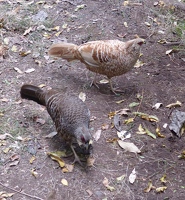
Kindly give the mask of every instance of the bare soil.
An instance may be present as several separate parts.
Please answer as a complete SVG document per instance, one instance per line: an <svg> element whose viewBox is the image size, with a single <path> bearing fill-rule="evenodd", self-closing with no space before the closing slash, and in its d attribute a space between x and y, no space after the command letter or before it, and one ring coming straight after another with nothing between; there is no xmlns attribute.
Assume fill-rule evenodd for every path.
<svg viewBox="0 0 185 200"><path fill-rule="evenodd" d="M0 140L0 191L15 192L13 196L7 199L20 200L36 199L77 200L85 199L94 200L112 199L117 200L185 200L185 159L178 159L185 148L185 135L180 138L172 135L168 127L163 127L164 123L170 124L171 110L178 109L185 112L185 63L182 58L185 58L185 54L181 51L166 55L167 50L172 49L172 45L160 44L158 40L165 39L169 42L179 42L180 40L172 29L173 21L170 17L172 1L164 1L165 5L153 5L154 1L135 1L130 5L124 6L123 1L113 0L84 0L66 1L62 0L57 3L54 1L24 1L0 1L0 6L9 9L9 13L0 17L5 19L5 27L1 27L1 42L5 38L9 38L7 55L3 58L0 64L0 114L0 134L12 134L4 140ZM95 119L90 125L92 134L101 128L103 124L108 124L109 128L102 131L101 138L93 143L95 161L94 166L84 169L76 163L72 173L63 173L57 162L48 157L46 153L50 151L62 150L65 146L58 136L49 139L44 137L56 130L48 114L44 108L31 101L21 100L19 92L21 86L25 83L30 83L35 85L46 84L43 89L56 88L78 95L83 91L86 95L86 103ZM108 84L99 84L99 89L89 86L94 74L86 69L84 65L79 62L68 63L60 59L54 61L47 57L47 50L51 44L61 41L66 41L78 44L88 41L110 39L119 39L124 41L135 38L136 34L147 41L142 47L142 55L140 59L145 65L134 69L126 74L112 79L114 85L122 89L123 93L119 96L112 94ZM139 106L130 108L131 112L127 118L122 116L121 121L134 117L132 112L138 111L159 117L159 122L149 122L136 116L132 125L122 124L122 130L129 130L132 138L125 140L136 144L141 150L141 154L126 152L120 148L117 142L111 143L106 141L117 138L117 132L115 128L111 128L112 120L107 117L109 113L123 108L127 108L131 102L138 102L137 94L144 96ZM31 25L26 22L27 18L20 18L21 24L13 20L18 16L26 16L31 18L41 10L49 15L45 20ZM144 124L154 135L157 126L165 137L154 139L147 135L141 135L137 134L139 124ZM150 180L156 188L167 187L163 192L156 192L155 188L148 192L144 192ZM129 183L128 177L135 167L137 177L133 184ZM182 103L182 107L169 109L165 106L178 101ZM105 177L109 180L109 185L116 189L110 192L102 183ZM31 155L28 151L33 147L36 159L30 164ZM172 11L182 18L184 12L178 5L178 9ZM57 31L49 29L60 25L61 34L56 36ZM63 158L68 165L72 162L73 157ZM157 103L162 103L161 107L157 110L151 107ZM32 52L26 56L21 56L20 51L28 51ZM117 182L115 178L125 175L123 181ZM66 179L69 185L65 186L61 183L61 179ZM22 34L31 26L33 30L27 34ZM34 72L24 73L29 68L35 68ZM160 179L165 175L167 183L162 183ZM18 52L12 51L12 45L17 46ZM11 165L16 154L18 162ZM38 173L36 178L31 174L33 170ZM30 9L23 8L30 2ZM86 4L77 10L77 5ZM45 25L48 29L42 29L40 25ZM123 103L117 104L116 102L123 99ZM15 67L19 68L23 73L19 73ZM98 76L99 80L103 80L104 76ZM16 14L12 15L13 10Z"/></svg>

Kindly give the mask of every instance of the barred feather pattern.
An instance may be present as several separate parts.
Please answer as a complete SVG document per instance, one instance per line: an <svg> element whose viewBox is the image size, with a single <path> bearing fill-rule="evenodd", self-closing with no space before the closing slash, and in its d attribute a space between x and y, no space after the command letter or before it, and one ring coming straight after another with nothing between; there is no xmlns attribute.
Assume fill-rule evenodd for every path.
<svg viewBox="0 0 185 200"><path fill-rule="evenodd" d="M89 70L100 74L106 75L109 79L115 76L121 75L127 72L133 68L140 54L140 48L144 41L142 38L137 38L129 41L124 42L117 40L110 40L96 41L88 42L78 46L73 44L67 43L61 43L52 45L49 50L49 55L57 57L61 57L69 61L75 60L79 60L86 65Z"/></svg>
<svg viewBox="0 0 185 200"><path fill-rule="evenodd" d="M39 88L35 86L29 85L23 85L21 89L21 97L30 100L32 100L42 105L46 106L48 112L52 119L55 124L56 129L64 141L70 145L76 142L84 152L84 154L89 154L90 149L89 146L89 142L92 138L89 129L90 116L90 112L85 103L81 101L78 97L66 93L60 92L53 90L44 91Z"/></svg>

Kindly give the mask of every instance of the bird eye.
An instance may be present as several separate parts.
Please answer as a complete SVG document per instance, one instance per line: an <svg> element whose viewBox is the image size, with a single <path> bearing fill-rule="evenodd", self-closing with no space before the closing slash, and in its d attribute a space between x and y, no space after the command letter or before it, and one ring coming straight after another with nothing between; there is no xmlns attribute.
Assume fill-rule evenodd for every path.
<svg viewBox="0 0 185 200"><path fill-rule="evenodd" d="M139 42L138 45L142 45L143 43L144 42Z"/></svg>

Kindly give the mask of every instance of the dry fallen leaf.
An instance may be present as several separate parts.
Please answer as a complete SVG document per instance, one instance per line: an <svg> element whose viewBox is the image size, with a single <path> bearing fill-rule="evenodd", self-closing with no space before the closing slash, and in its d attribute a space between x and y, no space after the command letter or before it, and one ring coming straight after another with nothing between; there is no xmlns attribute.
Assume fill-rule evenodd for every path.
<svg viewBox="0 0 185 200"><path fill-rule="evenodd" d="M125 178L125 175L123 175L121 176L116 178L117 183L118 183L122 182Z"/></svg>
<svg viewBox="0 0 185 200"><path fill-rule="evenodd" d="M115 188L109 185L109 182L107 178L105 177L103 181L103 184L108 190L113 191L115 190Z"/></svg>
<svg viewBox="0 0 185 200"><path fill-rule="evenodd" d="M14 70L21 74L25 73L21 71L18 67L14 67Z"/></svg>
<svg viewBox="0 0 185 200"><path fill-rule="evenodd" d="M53 132L49 133L49 134L44 137L46 138L53 138L56 134L57 136L57 132Z"/></svg>
<svg viewBox="0 0 185 200"><path fill-rule="evenodd" d="M32 31L32 27L31 27L26 30L25 31L23 34L23 36L27 35L28 34Z"/></svg>
<svg viewBox="0 0 185 200"><path fill-rule="evenodd" d="M19 160L16 160L12 162L9 164L10 167L15 166L19 163Z"/></svg>
<svg viewBox="0 0 185 200"><path fill-rule="evenodd" d="M87 189L86 191L89 195L90 198L93 194L93 192L91 190Z"/></svg>
<svg viewBox="0 0 185 200"><path fill-rule="evenodd" d="M97 130L93 135L93 138L96 140L94 141L98 141L101 135L102 130Z"/></svg>
<svg viewBox="0 0 185 200"><path fill-rule="evenodd" d="M116 101L117 104L119 104L125 101L123 98L122 100Z"/></svg>
<svg viewBox="0 0 185 200"><path fill-rule="evenodd" d="M160 180L162 183L166 183L167 182L166 178L166 174L164 174L160 179Z"/></svg>
<svg viewBox="0 0 185 200"><path fill-rule="evenodd" d="M100 80L101 85L102 84L106 84L109 83L109 80L105 79L104 79Z"/></svg>
<svg viewBox="0 0 185 200"><path fill-rule="evenodd" d="M0 140L5 140L8 135L10 137L13 138L12 135L8 134L10 133L6 133L1 135L0 136Z"/></svg>
<svg viewBox="0 0 185 200"><path fill-rule="evenodd" d="M102 130L107 130L109 127L109 125L107 124L103 124L101 127Z"/></svg>
<svg viewBox="0 0 185 200"><path fill-rule="evenodd" d="M63 185L68 186L68 181L66 179L62 179L61 182Z"/></svg>
<svg viewBox="0 0 185 200"><path fill-rule="evenodd" d="M156 191L157 193L164 192L167 188L165 185L164 187L160 187L156 188Z"/></svg>
<svg viewBox="0 0 185 200"><path fill-rule="evenodd" d="M125 119L124 123L127 124L134 122L134 118L130 118L126 120Z"/></svg>
<svg viewBox="0 0 185 200"><path fill-rule="evenodd" d="M132 185L135 181L136 179L136 173L135 168L134 168L129 176L129 181Z"/></svg>
<svg viewBox="0 0 185 200"><path fill-rule="evenodd" d="M179 101L176 101L176 103L172 103L167 105L166 108L178 107L182 105L183 104Z"/></svg>
<svg viewBox="0 0 185 200"><path fill-rule="evenodd" d="M160 108L162 105L162 103L157 103L151 107L153 108L157 109L156 110Z"/></svg>
<svg viewBox="0 0 185 200"><path fill-rule="evenodd" d="M62 171L63 173L72 172L74 168L74 165L69 164L65 164L65 166L66 167L62 168Z"/></svg>
<svg viewBox="0 0 185 200"><path fill-rule="evenodd" d="M81 91L79 95L79 99L81 99L84 103L86 99L86 94L82 92Z"/></svg>
<svg viewBox="0 0 185 200"><path fill-rule="evenodd" d="M31 69L28 69L24 72L26 73L30 73L35 71L35 69L33 68L29 68Z"/></svg>
<svg viewBox="0 0 185 200"><path fill-rule="evenodd" d="M33 165L34 160L36 160L36 157L34 156L33 155L29 161L31 165L32 163Z"/></svg>
<svg viewBox="0 0 185 200"><path fill-rule="evenodd" d="M149 181L147 188L144 189L144 192L148 193L149 192L153 189L155 188L152 184L152 183L153 182Z"/></svg>
<svg viewBox="0 0 185 200"><path fill-rule="evenodd" d="M0 200L7 200L5 198L11 197L16 193L7 193L4 191L0 191Z"/></svg>
<svg viewBox="0 0 185 200"><path fill-rule="evenodd" d="M94 162L95 162L95 158L93 156L89 156L87 159L87 166L90 166L88 167L93 166Z"/></svg>
<svg viewBox="0 0 185 200"><path fill-rule="evenodd" d="M168 54L172 53L173 49L168 50L166 51L166 55L170 55Z"/></svg>
<svg viewBox="0 0 185 200"><path fill-rule="evenodd" d="M58 162L61 168L63 168L65 166L65 162L61 159L59 154L56 152L47 152L48 153L46 154L50 156L52 160L54 160Z"/></svg>
<svg viewBox="0 0 185 200"><path fill-rule="evenodd" d="M38 175L38 173L36 171L36 169L33 169L32 168L31 173L36 179Z"/></svg>
<svg viewBox="0 0 185 200"><path fill-rule="evenodd" d="M24 57L31 53L31 51L29 50L27 51L22 51L18 54L23 57Z"/></svg>
<svg viewBox="0 0 185 200"><path fill-rule="evenodd" d="M118 140L118 143L121 148L125 149L125 151L136 153L141 153L141 152L137 146L133 143L127 142L123 142L122 140Z"/></svg>
<svg viewBox="0 0 185 200"><path fill-rule="evenodd" d="M159 127L156 128L156 133L158 137L165 138L165 136L161 134Z"/></svg>

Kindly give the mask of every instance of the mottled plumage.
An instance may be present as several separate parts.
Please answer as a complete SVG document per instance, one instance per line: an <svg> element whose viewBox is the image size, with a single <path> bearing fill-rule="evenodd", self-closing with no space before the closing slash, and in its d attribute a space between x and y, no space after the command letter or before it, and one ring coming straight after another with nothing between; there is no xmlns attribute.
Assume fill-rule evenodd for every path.
<svg viewBox="0 0 185 200"><path fill-rule="evenodd" d="M112 40L96 41L88 42L78 46L74 44L62 42L62 43L52 45L49 50L49 55L56 57L60 57L68 61L79 60L86 65L87 69L96 73L102 74L107 76L110 82L111 90L115 92L113 88L110 80L112 77L121 75L127 72L133 68L140 54L140 48L144 41L143 39L139 38L124 42L117 40Z"/></svg>
<svg viewBox="0 0 185 200"><path fill-rule="evenodd" d="M80 162L78 157L72 145L74 143L78 143L79 146L84 154L90 154L92 149L91 140L91 135L89 130L90 114L90 110L86 107L85 103L81 101L78 97L61 92L56 92L58 91L52 90L44 91L38 87L31 85L22 85L20 93L21 93L21 97L25 99L32 100L42 105L46 106L47 110L55 124L57 132L63 139L65 141L70 145L75 155L75 160Z"/></svg>

